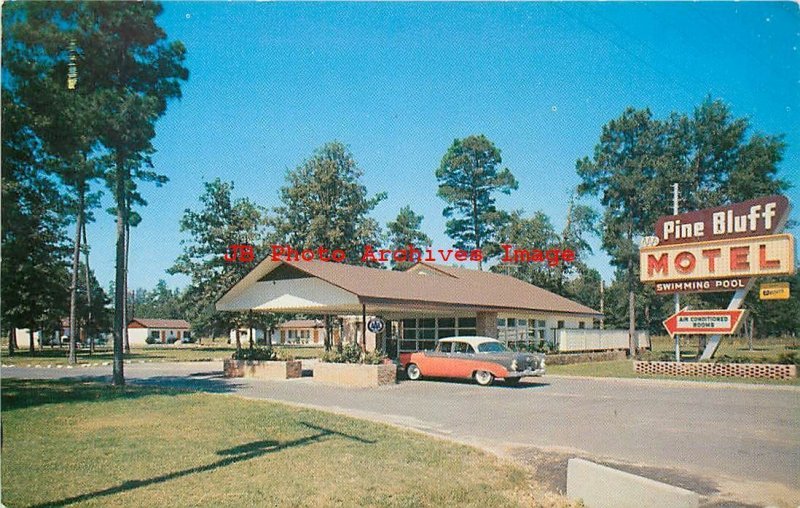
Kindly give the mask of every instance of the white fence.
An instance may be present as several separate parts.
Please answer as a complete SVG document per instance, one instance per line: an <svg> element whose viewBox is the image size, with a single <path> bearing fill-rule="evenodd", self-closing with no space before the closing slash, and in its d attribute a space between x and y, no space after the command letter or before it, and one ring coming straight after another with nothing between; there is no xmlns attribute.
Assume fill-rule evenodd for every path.
<svg viewBox="0 0 800 508"><path fill-rule="evenodd" d="M598 351L602 350L629 349L628 330L577 329L554 329L555 348L560 352ZM636 330L636 335L640 349L651 346L648 332Z"/></svg>

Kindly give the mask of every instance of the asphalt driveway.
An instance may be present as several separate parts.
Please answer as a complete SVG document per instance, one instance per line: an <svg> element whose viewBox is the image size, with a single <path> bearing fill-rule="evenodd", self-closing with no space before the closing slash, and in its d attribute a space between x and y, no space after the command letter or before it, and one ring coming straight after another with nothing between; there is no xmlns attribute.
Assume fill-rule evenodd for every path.
<svg viewBox="0 0 800 508"><path fill-rule="evenodd" d="M794 387L642 380L592 379L547 376L512 387L501 386L480 387L472 383L429 381L409 382L377 389L349 389L316 384L309 378L276 382L222 378L220 362L126 364L126 377L135 383L155 383L312 406L350 415L400 425L487 448L500 453L524 456L528 447L574 456L579 455L607 462L627 464L641 470L674 471L676 479L685 474L696 478L699 486L705 478L730 491L771 491L770 499L782 499L795 504L800 487L800 388ZM3 367L2 377L53 378L82 376L105 380L110 373L110 366L88 368L60 369Z"/></svg>

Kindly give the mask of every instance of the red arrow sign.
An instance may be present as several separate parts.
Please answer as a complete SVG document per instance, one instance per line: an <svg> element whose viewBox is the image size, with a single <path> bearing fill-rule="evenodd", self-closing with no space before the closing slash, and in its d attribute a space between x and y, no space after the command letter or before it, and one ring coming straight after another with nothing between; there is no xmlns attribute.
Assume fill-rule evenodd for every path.
<svg viewBox="0 0 800 508"><path fill-rule="evenodd" d="M691 310L683 309L665 320L663 324L671 337L677 334L733 334L737 329L745 310Z"/></svg>

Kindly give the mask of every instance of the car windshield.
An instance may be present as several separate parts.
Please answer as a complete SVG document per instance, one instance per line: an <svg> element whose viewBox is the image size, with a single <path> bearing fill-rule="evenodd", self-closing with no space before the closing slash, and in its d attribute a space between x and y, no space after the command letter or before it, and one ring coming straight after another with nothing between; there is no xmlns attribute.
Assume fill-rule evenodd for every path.
<svg viewBox="0 0 800 508"><path fill-rule="evenodd" d="M509 351L509 349L501 343L497 342L485 342L478 345L478 352L502 352Z"/></svg>

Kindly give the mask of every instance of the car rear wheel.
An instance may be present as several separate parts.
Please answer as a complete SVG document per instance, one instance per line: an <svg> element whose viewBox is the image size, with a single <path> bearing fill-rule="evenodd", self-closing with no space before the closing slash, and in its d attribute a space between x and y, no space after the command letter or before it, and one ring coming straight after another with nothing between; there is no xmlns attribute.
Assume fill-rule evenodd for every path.
<svg viewBox="0 0 800 508"><path fill-rule="evenodd" d="M406 374L409 380L418 380L422 378L421 372L419 368L416 364L410 363L406 368Z"/></svg>
<svg viewBox="0 0 800 508"><path fill-rule="evenodd" d="M494 380L494 376L490 372L484 371L477 371L474 376L477 383L482 386L488 386L492 384Z"/></svg>

